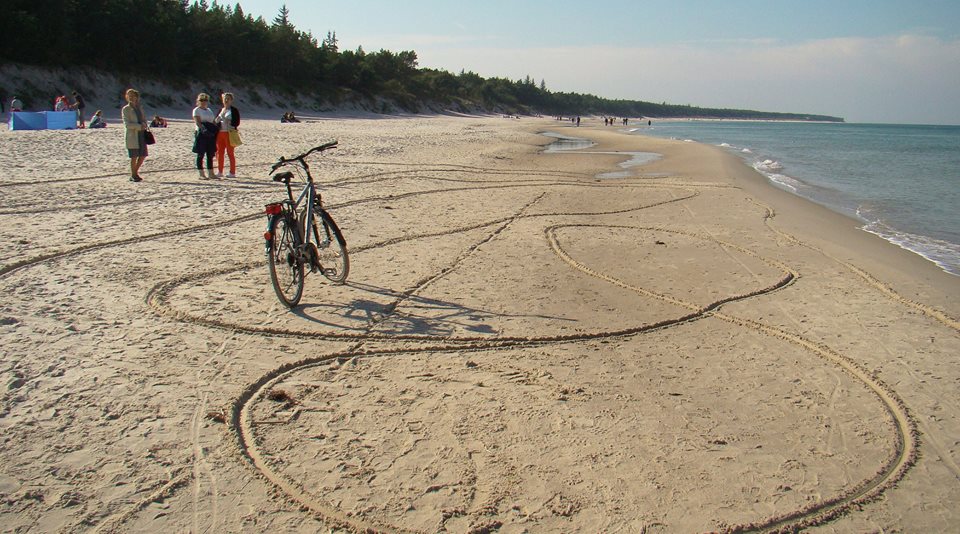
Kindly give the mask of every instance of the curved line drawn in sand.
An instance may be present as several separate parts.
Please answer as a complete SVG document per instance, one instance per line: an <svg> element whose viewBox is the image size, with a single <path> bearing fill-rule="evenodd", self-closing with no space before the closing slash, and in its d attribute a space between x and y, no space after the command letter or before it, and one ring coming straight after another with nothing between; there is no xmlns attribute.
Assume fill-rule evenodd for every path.
<svg viewBox="0 0 960 534"><path fill-rule="evenodd" d="M176 320L204 326L254 334L339 340L396 340L475 343L491 341L490 336L459 336L453 339L447 336L436 336L424 334L388 334L341 332L322 332L300 331L291 329L237 324L215 319L172 308L169 303L170 294L182 285L242 270L257 268L263 265L264 260L250 263L185 275L179 278L160 283L153 287L146 296L146 303L158 313ZM351 248L351 253L356 254L369 250L404 242L434 237L448 236L507 223L515 217L504 217L473 225L389 239L360 247ZM524 218L589 215L591 216L627 213L678 202L698 196L696 192L690 192L683 196L618 210L593 213L580 213L560 214L556 213L523 215ZM611 333L607 332L588 337L578 334L535 337L536 342L581 340L612 335L625 335L638 332L650 325L645 325ZM499 343L528 342L533 338L501 336L496 339ZM663 326L659 322L654 326Z"/></svg>
<svg viewBox="0 0 960 534"><path fill-rule="evenodd" d="M863 481L846 491L802 509L749 524L727 527L732 532L779 531L792 531L821 524L846 513L855 507L873 500L901 479L916 461L919 442L916 426L903 401L891 388L854 362L828 347L808 340L799 335L755 321L736 317L718 311L723 304L776 290L786 285L797 277L797 273L780 262L765 259L742 247L707 236L662 228L627 228L631 230L650 230L685 235L713 241L720 245L760 259L786 271L786 276L773 286L746 295L724 299L702 307L627 284L591 269L573 259L562 249L555 235L556 228L584 226L582 225L559 225L546 229L551 248L567 263L588 274L629 290L704 313L730 323L790 342L841 368L872 391L890 416L897 431L895 453L887 460L874 477ZM602 225L590 225L590 227L610 227Z"/></svg>
<svg viewBox="0 0 960 534"><path fill-rule="evenodd" d="M771 221L777 216L773 209L751 199L747 199L765 210L763 218L765 224L772 232L797 245L811 249L834 261L854 273L869 285L876 289L894 301L914 309L956 331L960 331L960 321L933 307L906 298L864 270L848 262L842 260L811 244L804 242L774 226Z"/></svg>
<svg viewBox="0 0 960 534"><path fill-rule="evenodd" d="M581 271L627 289L689 309L694 315L676 319L672 324L652 326L646 330L667 327L698 318L715 317L761 333L786 340L841 368L873 392L891 418L897 431L895 452L879 469L875 476L860 482L839 494L797 510L748 524L727 526L727 532L791 531L824 523L876 498L902 478L915 462L919 443L916 428L902 400L890 388L848 359L828 347L821 346L798 335L752 321L737 318L718 311L724 304L775 291L791 283L797 276L796 272L780 262L765 259L742 247L707 236L661 228L618 227L634 230L643 229L667 232L713 241L723 247L731 248L759 259L782 270L785 276L770 286L741 295L732 296L701 306L632 286L595 271L573 260L561 247L556 237L556 230L563 227L601 227L605 225L555 225L545 231L549 245L562 259ZM390 532L398 530L395 526L373 524L347 516L323 503L315 507L316 501L272 469L257 448L254 430L249 417L250 405L264 395L269 386L287 375L337 359L400 353L378 351L374 353L346 353L300 362L268 374L244 394L235 406L233 423L241 440L241 446L253 464L297 502L336 522L357 530L380 530ZM445 349L462 351L466 347L458 346ZM526 342L551 342L533 338ZM490 346L476 346L473 350L481 350ZM429 350L438 351L444 347L435 347ZM420 351L400 351L406 353Z"/></svg>
<svg viewBox="0 0 960 534"><path fill-rule="evenodd" d="M435 346L408 349L353 350L325 355L278 367L247 387L235 401L231 421L244 455L273 484L291 499L334 524L355 530L396 531L394 526L368 524L306 494L293 483L273 472L256 447L256 436L249 415L250 406L261 398L270 385L285 376L316 366L351 358L453 351L479 351L500 348L572 342L603 337L621 337L641 334L707 318L716 318L762 334L777 337L794 344L839 367L869 388L883 405L897 429L896 453L879 469L877 475L837 495L804 508L749 524L725 527L729 532L788 531L824 523L849 512L857 506L875 499L904 476L916 458L918 443L916 428L903 402L893 390L853 362L830 348L778 328L719 312L724 304L776 291L792 283L798 274L783 263L760 257L748 249L707 236L663 228L646 228L707 240L752 256L782 271L784 275L775 283L764 288L700 306L641 288L633 287L576 262L560 246L555 230L565 227L596 227L644 229L640 227L571 224L548 227L544 232L548 245L561 259L580 271L634 292L688 309L691 313L675 318L618 331L558 336L500 338L470 337L454 339L416 335L408 339L442 343ZM381 339L404 340L405 336L341 335L254 328L228 324L193 316L168 308L167 296L177 287L189 282L239 270L260 267L264 262L258 262L190 275L156 284L145 297L148 305L161 315L177 321L256 334L301 337L322 337L365 341ZM260 213L172 232L162 232L139 237L89 245L24 260L0 268L1 278L21 269L91 251L164 237L176 233L196 232L260 218ZM190 481L192 474L186 470L126 512L112 516L98 526L97 531L116 529L152 500L171 494ZM861 269L831 257L895 301L918 310L956 330L957 322L935 309L905 299ZM355 252L400 242L457 233L504 223L506 218L465 228L393 239L370 245ZM768 209L764 222L770 229L797 244L819 250L771 226L772 210ZM697 194L695 188L690 195L650 205L611 212L616 213L639 210L691 198ZM525 218L549 216L598 215L603 213L577 214L524 214ZM691 185L649 184L653 188L675 188L691 190ZM594 184L563 182L564 186L590 186ZM533 180L539 186L558 185ZM349 204L373 201L366 199Z"/></svg>

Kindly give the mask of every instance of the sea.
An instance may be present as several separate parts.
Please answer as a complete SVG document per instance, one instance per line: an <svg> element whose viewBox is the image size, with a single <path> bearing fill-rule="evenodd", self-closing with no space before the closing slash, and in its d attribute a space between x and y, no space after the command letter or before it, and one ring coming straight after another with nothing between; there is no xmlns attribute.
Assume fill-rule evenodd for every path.
<svg viewBox="0 0 960 534"><path fill-rule="evenodd" d="M655 121L649 127L644 120L642 125L626 128L629 133L713 144L729 150L768 178L772 184L861 221L862 229L932 261L950 274L960 276L960 126L785 122L721 121Z"/></svg>

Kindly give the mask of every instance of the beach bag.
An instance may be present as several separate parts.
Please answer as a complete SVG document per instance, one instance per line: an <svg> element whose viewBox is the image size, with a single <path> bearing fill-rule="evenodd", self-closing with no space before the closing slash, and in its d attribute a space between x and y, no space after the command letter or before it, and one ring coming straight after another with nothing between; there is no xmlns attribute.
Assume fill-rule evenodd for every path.
<svg viewBox="0 0 960 534"><path fill-rule="evenodd" d="M146 145L151 145L155 144L156 141L154 136L150 130L144 130L144 141Z"/></svg>
<svg viewBox="0 0 960 534"><path fill-rule="evenodd" d="M228 132L229 136L229 143L231 147L241 146L242 142L239 132L236 130L231 130Z"/></svg>

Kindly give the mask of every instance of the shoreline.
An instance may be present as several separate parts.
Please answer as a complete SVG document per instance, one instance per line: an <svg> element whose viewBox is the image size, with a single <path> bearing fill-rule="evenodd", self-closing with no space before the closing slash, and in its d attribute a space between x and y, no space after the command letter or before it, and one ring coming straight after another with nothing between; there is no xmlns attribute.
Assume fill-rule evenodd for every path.
<svg viewBox="0 0 960 534"><path fill-rule="evenodd" d="M832 205L818 200L797 190L792 184L777 182L777 174L769 175L764 171L749 163L743 154L731 152L731 145L725 143L717 145L700 141L699 143L726 149L732 155L743 161L746 166L758 172L770 186L777 188L822 207L853 221L858 224L861 231L874 235L895 246L916 255L933 264L951 276L960 277L960 273L950 271L957 268L956 264L944 263L936 257L938 251L925 250L917 243L926 243L927 248L934 246L927 242L932 241L942 247L947 246L956 246L931 236L916 234L882 224L876 229L870 229L878 224L851 212L854 208L848 206ZM623 133L630 135L638 135L660 139L666 139L645 132L640 128L633 128ZM806 187L816 188L821 186L812 186L806 183ZM879 228L887 228L886 232ZM689 142L699 142L694 139ZM687 140L675 139L682 142Z"/></svg>
<svg viewBox="0 0 960 534"><path fill-rule="evenodd" d="M936 177L952 175L945 160L944 143L952 142L945 137L932 138L931 142L941 148L930 154L929 168L915 177L915 188L897 181L920 161L905 155L899 158L895 152L862 143L890 132L893 142L910 144L916 141L908 134L904 136L902 129L923 128L914 135L923 136L940 128L957 129L946 126L873 125L854 124L843 139L852 139L854 156L839 156L830 152L820 138L841 142L839 131L829 127L756 129L734 128L697 128L692 131L667 129L656 133L643 132L639 134L685 139L691 137L705 143L725 148L769 179L774 185L860 222L863 231L877 235L891 243L921 256L951 275L960 276L960 244L957 240L957 224L945 216L947 203L934 195L934 191L949 192L947 181ZM873 157L879 160L898 159L888 167L861 167L859 157L880 149ZM832 174L827 168L848 168L849 177L842 180ZM806 147L798 153L783 143L787 138ZM764 131L773 137L768 141L763 141ZM874 187L887 193L876 194ZM781 159L788 165L785 171ZM876 130L879 126L890 130ZM813 164L822 157L823 161Z"/></svg>
<svg viewBox="0 0 960 534"><path fill-rule="evenodd" d="M933 284L944 297L938 300L940 307L946 307L960 300L960 284L957 276L946 271L931 259L864 229L866 222L835 210L799 194L778 186L762 173L750 166L745 160L719 146L695 141L670 140L637 132L614 132L627 137L640 137L653 141L672 141L681 145L694 144L716 153L719 159L728 159L720 166L724 171L724 176L760 200L777 207L777 221L792 232L816 242L831 254L849 261L862 257L863 261L881 272L882 276L893 275L900 282L907 283L904 287L908 291L918 291L907 282L915 276L924 283ZM648 167L653 173L669 171L670 162L653 163L641 166L639 172ZM638 150L655 151L646 149L642 145ZM579 131L583 128L570 128Z"/></svg>
<svg viewBox="0 0 960 534"><path fill-rule="evenodd" d="M0 377L1 391L0 520L12 530L243 531L366 530L699 531L822 526L838 531L943 531L960 522L956 440L960 433L960 371L952 362L960 351L956 284L931 263L860 230L840 215L780 189L720 147L625 134L593 126L569 127L538 119L419 117L415 118L328 120L289 125L270 120L245 120L237 179L199 180L193 168L190 123L173 121L152 147L138 184L126 181L122 128L68 133L48 131L5 136L0 146L0 220L9 247L0 253ZM264 259L264 206L285 194L267 175L272 162L328 139L339 139L338 149L311 160L326 206L347 238L351 269L346 285L308 275L302 305L289 311L274 296ZM544 153L545 131L566 132L598 143L587 150ZM630 177L602 178L638 151L662 156L629 169Z"/></svg>

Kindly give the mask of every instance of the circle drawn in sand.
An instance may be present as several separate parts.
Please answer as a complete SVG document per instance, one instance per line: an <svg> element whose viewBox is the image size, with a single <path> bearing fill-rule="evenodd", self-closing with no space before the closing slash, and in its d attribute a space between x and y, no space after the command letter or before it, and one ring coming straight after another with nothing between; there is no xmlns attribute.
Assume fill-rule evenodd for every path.
<svg viewBox="0 0 960 534"><path fill-rule="evenodd" d="M808 386L834 374L828 365L810 367L801 349L785 343L777 354L752 355L748 347L759 335L718 321L715 327L724 356L680 370L673 367L676 329L606 344L600 342L498 352L391 354L293 369L265 385L244 408L250 451L269 478L285 481L290 496L357 529L461 532L492 522L547 531L633 528L642 519L692 531L753 521L770 513L766 502L777 502L777 509L803 508L813 495L842 493L851 478L870 478L880 458L896 453L883 406L850 376L843 380L844 395L825 403ZM701 513L691 518L676 512L664 498L669 494L674 501L697 502ZM693 397L684 394L705 380L715 383L709 396ZM787 416L798 423L786 432L771 423ZM840 435L846 440L843 450L831 449ZM807 451L794 451L794 443L811 443ZM751 417L742 417L743 405L753 406ZM743 504L744 494L751 494L758 504Z"/></svg>

